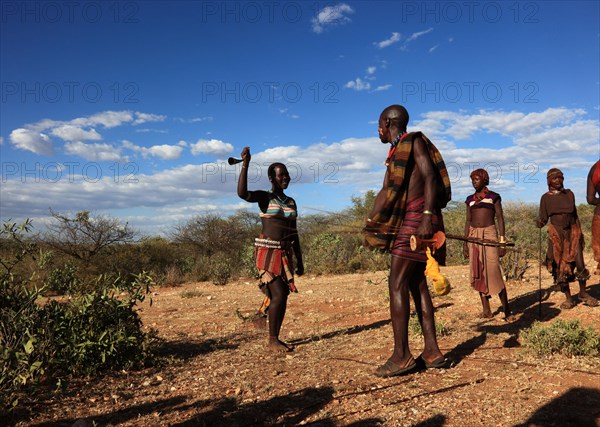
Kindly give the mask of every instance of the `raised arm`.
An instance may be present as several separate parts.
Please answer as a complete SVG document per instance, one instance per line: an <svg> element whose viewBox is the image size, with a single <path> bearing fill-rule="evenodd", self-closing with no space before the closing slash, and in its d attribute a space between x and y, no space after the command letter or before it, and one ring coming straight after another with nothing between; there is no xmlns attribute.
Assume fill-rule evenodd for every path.
<svg viewBox="0 0 600 427"><path fill-rule="evenodd" d="M241 154L242 160L242 164L239 178L238 183L237 192L239 197L250 202L249 197L250 194L247 187L247 182L248 168L251 158L250 150L249 147L244 147Z"/></svg>

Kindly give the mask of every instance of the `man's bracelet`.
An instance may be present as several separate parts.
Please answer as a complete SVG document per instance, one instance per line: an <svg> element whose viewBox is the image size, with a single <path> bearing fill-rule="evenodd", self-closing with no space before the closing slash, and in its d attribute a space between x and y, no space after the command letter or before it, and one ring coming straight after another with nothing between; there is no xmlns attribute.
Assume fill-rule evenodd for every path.
<svg viewBox="0 0 600 427"><path fill-rule="evenodd" d="M429 210L424 210L423 213L425 215L433 215L433 212Z"/></svg>

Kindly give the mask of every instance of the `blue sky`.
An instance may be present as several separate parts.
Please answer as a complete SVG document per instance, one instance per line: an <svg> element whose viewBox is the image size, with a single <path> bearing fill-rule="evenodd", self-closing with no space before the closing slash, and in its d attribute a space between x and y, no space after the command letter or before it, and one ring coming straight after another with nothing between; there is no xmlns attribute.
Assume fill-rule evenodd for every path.
<svg viewBox="0 0 600 427"><path fill-rule="evenodd" d="M266 166L277 160L287 164L293 181L287 192L299 203L300 215L338 211L351 205L351 197L381 187L387 148L377 138L377 118L384 107L399 102L410 112L409 130L423 130L440 149L450 169L454 200L462 202L472 189L467 175L477 166L489 169L491 186L507 202L537 203L545 188L545 173L551 166L564 169L566 186L574 190L578 204L585 202L585 175L600 155L600 11L598 1L470 2L375 1L363 2L235 2L207 1L39 2L3 1L1 5L0 44L1 107L0 122L0 219L32 218L39 228L48 220L50 208L63 214L89 210L123 219L145 234L163 234L195 215L218 212L227 215L239 209L258 209L236 197L237 169L224 161L248 145L253 153L250 189L267 189Z"/></svg>

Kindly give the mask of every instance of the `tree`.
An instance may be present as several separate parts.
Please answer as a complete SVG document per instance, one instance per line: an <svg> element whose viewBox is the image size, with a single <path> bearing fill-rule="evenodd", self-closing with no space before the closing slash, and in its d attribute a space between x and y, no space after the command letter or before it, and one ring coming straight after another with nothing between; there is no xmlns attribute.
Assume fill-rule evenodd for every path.
<svg viewBox="0 0 600 427"><path fill-rule="evenodd" d="M45 236L46 243L54 249L71 256L79 260L88 262L100 252L114 245L134 242L138 233L126 223L122 224L118 219L103 215L93 215L88 211L79 212L72 218L50 210L52 216L56 221L48 225L48 230Z"/></svg>
<svg viewBox="0 0 600 427"><path fill-rule="evenodd" d="M353 196L351 199L353 206L351 207L351 211L355 219L364 222L369 214L370 214L374 204L377 193L373 190L368 190L363 197L357 196Z"/></svg>
<svg viewBox="0 0 600 427"><path fill-rule="evenodd" d="M244 217L223 219L214 214L205 214L207 215L196 216L186 222L175 227L175 231L172 237L175 242L185 244L190 244L197 248L200 254L211 256L218 253L237 255L247 243L247 239L250 235L250 231L245 226L246 221L243 221Z"/></svg>

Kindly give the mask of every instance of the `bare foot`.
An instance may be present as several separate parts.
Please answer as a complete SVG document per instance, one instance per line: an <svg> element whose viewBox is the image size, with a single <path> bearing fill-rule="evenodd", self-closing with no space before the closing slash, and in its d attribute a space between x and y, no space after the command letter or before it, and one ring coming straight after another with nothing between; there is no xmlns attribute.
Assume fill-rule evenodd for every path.
<svg viewBox="0 0 600 427"><path fill-rule="evenodd" d="M269 340L267 347L269 351L273 352L282 353L292 352L293 350L292 348L288 346L284 343L279 340Z"/></svg>
<svg viewBox="0 0 600 427"><path fill-rule="evenodd" d="M568 298L559 306L563 309L572 309L575 305L574 300L573 302L572 298Z"/></svg>
<svg viewBox="0 0 600 427"><path fill-rule="evenodd" d="M491 311L483 311L480 316L480 318L487 319L489 319L493 318L493 313L492 315Z"/></svg>
<svg viewBox="0 0 600 427"><path fill-rule="evenodd" d="M509 323L511 323L517 320L516 316L512 314L508 314L503 318L504 322Z"/></svg>
<svg viewBox="0 0 600 427"><path fill-rule="evenodd" d="M599 304L598 300L590 295L586 292L585 291L583 292L579 292L578 296L581 302L585 305L591 307L595 307L599 305Z"/></svg>

